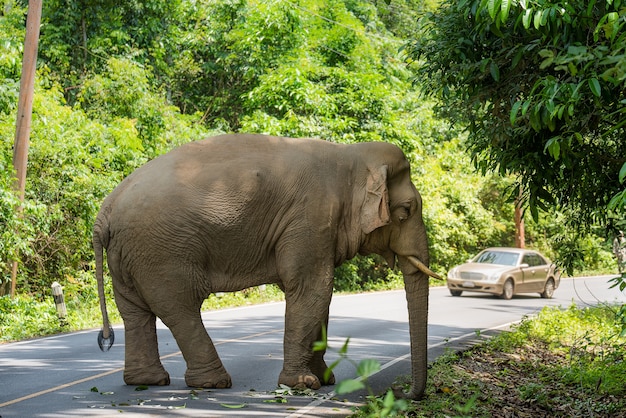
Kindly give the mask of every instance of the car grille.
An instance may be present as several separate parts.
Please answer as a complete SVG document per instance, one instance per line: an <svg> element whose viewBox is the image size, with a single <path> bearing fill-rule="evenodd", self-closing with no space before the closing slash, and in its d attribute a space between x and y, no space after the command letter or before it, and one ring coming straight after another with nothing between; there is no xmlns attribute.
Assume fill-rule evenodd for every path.
<svg viewBox="0 0 626 418"><path fill-rule="evenodd" d="M481 273L471 272L461 272L461 278L464 280L481 281L486 279L485 275Z"/></svg>

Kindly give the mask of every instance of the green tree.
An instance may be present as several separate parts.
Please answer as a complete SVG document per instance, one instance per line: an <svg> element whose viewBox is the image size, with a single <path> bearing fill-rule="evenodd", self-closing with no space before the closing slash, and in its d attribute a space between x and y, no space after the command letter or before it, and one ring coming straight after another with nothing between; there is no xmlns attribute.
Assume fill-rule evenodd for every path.
<svg viewBox="0 0 626 418"><path fill-rule="evenodd" d="M176 61L180 54L179 43L182 20L187 17L187 7L191 7L188 2L177 0L164 2L156 0L141 1L131 0L122 1L104 0L50 0L43 3L42 25L40 38L39 59L52 69L52 77L63 87L65 96L70 104L74 103L76 93L85 77L98 72L107 66L109 58L117 56L131 56L137 62L143 65L153 67L162 84L166 85L170 84L172 62Z"/></svg>
<svg viewBox="0 0 626 418"><path fill-rule="evenodd" d="M282 59L297 50L306 35L305 30L301 24L299 15L289 2L275 0L267 2L232 0L215 2L203 0L198 2L184 28L184 33L179 39L180 57L173 64L172 90L171 99L185 113L201 112L206 125L219 126L226 130L239 130L243 109L244 96L258 85L259 77L272 71Z"/></svg>
<svg viewBox="0 0 626 418"><path fill-rule="evenodd" d="M415 74L403 61L400 37L412 32L410 18L429 2L344 0L241 0L156 2L76 0L52 0L44 5L44 17L24 217L16 216L11 161L24 29L25 2L16 2L0 16L0 268L3 282L8 275L7 260L20 258L19 291L42 296L52 281L72 281L79 288L93 261L90 239L92 224L103 197L136 167L179 144L206 136L211 130L259 132L282 135L318 137L337 142L384 141L398 144L411 159L415 181L424 196L426 220L431 240L434 267L441 272L472 255L484 245L508 245L512 236L512 205L503 198L510 193L510 177L493 175L485 178L475 173L464 148L464 138L432 112L432 103L424 101L411 81ZM337 287L368 288L370 283L398 277L379 258L361 258L337 270ZM550 246L540 219L536 226L528 225L533 245ZM563 234L562 250L590 247ZM560 225L554 225L549 235L558 235Z"/></svg>
<svg viewBox="0 0 626 418"><path fill-rule="evenodd" d="M524 197L534 217L538 217L538 208L556 207L565 209L572 216L569 220L585 231L597 221L610 227L616 211L620 222L624 224L626 157L626 11L620 0L591 1L525 0L461 0L444 4L435 12L424 16L421 34L406 47L419 68L416 79L425 91L440 99L440 112L469 130L468 144L475 163L484 171L492 170L515 175L523 186Z"/></svg>

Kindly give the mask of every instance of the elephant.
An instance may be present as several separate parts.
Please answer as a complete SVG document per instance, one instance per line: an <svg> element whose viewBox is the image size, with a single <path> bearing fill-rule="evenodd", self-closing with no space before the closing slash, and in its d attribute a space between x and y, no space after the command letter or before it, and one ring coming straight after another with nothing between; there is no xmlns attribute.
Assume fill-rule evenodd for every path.
<svg viewBox="0 0 626 418"><path fill-rule="evenodd" d="M156 316L170 329L186 361L185 383L190 387L231 388L231 380L201 320L201 304L214 292L230 292L268 283L277 284L285 294L284 361L277 383L291 387L316 389L336 382L332 373L328 373L323 351L312 351L327 324L333 288L334 268L358 254L380 254L393 269L397 261L404 277L409 318L412 387L405 397L420 400L426 387L429 276L439 277L429 269L428 239L422 216L422 200L410 177L410 164L398 146L382 142L339 144L320 139L300 139L252 134L225 134L181 145L133 171L104 199L94 225L93 237L97 283L103 319L99 340L102 351L111 347L113 337L104 300L103 277L103 249L106 253L115 299L124 323L125 341L124 382L129 385L169 385L170 379L159 358L156 329Z"/></svg>

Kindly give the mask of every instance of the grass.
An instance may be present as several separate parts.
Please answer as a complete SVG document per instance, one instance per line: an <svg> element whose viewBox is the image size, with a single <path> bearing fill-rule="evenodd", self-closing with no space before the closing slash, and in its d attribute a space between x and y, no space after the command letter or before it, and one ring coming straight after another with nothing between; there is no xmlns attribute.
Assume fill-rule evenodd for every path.
<svg viewBox="0 0 626 418"><path fill-rule="evenodd" d="M430 417L626 417L626 338L618 337L622 327L615 321L616 307L580 308L573 306L567 309L544 308L536 318L526 318L510 332L505 332L464 352L448 352L431 364L425 401L409 403L406 409L393 411L386 416ZM373 410L380 411L386 395L369 399L369 403L355 412L354 417L374 417ZM398 384L405 384L401 379Z"/></svg>

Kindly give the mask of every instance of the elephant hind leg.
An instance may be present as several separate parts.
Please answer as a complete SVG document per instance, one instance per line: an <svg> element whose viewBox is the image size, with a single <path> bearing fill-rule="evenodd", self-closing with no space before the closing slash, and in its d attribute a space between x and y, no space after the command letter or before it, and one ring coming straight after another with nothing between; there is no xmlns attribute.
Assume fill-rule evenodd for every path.
<svg viewBox="0 0 626 418"><path fill-rule="evenodd" d="M127 385L149 385L162 386L170 384L170 377L168 373L164 368L160 360L156 335L156 317L153 315L144 321L144 325L130 328L125 327L125 336L126 342L125 359L124 380ZM132 348L137 346L137 342L141 342L140 348Z"/></svg>

